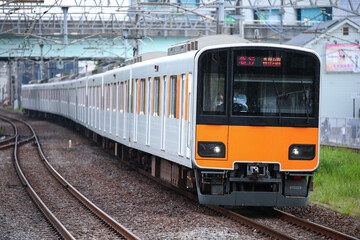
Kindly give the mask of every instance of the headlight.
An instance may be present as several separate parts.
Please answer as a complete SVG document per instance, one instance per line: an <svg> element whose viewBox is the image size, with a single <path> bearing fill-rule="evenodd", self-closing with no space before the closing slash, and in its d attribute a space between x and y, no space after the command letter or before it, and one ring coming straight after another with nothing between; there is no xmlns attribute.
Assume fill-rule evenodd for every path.
<svg viewBox="0 0 360 240"><path fill-rule="evenodd" d="M294 144L289 147L289 160L311 160L315 158L316 152L316 147L315 145L299 144Z"/></svg>
<svg viewBox="0 0 360 240"><path fill-rule="evenodd" d="M225 147L224 143L220 142L198 142L198 152L199 156L204 157L221 158L225 158Z"/></svg>

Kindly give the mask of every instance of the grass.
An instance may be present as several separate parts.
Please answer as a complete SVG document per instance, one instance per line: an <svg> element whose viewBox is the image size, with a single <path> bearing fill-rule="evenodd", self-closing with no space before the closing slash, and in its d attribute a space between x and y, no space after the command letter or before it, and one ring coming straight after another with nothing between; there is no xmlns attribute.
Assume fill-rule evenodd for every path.
<svg viewBox="0 0 360 240"><path fill-rule="evenodd" d="M13 110L13 106L12 105L8 105L3 108L8 109L9 109ZM23 112L23 108L18 108L14 111L19 112Z"/></svg>
<svg viewBox="0 0 360 240"><path fill-rule="evenodd" d="M360 219L360 153L348 149L338 148L322 147L320 151L320 164L317 171L314 176L314 191L310 196L310 202L321 205L347 215Z"/></svg>

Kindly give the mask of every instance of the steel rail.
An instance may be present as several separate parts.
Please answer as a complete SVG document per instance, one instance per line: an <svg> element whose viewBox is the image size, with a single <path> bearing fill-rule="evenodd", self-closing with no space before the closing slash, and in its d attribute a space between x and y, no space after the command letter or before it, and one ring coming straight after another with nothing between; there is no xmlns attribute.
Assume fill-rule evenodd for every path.
<svg viewBox="0 0 360 240"><path fill-rule="evenodd" d="M32 136L28 138L20 141L18 141L17 145L21 145L30 141L35 137L33 136ZM11 147L15 145L15 142L10 143L5 145L1 145L0 147L0 150L5 149Z"/></svg>
<svg viewBox="0 0 360 240"><path fill-rule="evenodd" d="M246 217L234 212L218 206L212 205L204 205L212 210L230 218L260 231L278 239L285 240L295 240L297 239L287 235L268 227ZM180 189L173 185L167 182L153 176L151 174L140 168L138 168L125 161L121 161L132 168L134 168L140 173L145 176L174 191L194 201L198 202L198 199L196 195L184 190Z"/></svg>
<svg viewBox="0 0 360 240"><path fill-rule="evenodd" d="M0 119L4 121L9 123L12 127L14 131L14 135L5 139L6 140L2 140L1 139L0 144L4 144L11 141L15 139L18 134L17 132L17 128L16 128L15 124L8 119L3 117L0 117ZM6 145L2 145L1 147L0 145L0 149L4 148L3 147L3 146L7 146Z"/></svg>
<svg viewBox="0 0 360 240"><path fill-rule="evenodd" d="M354 240L359 239L354 237L340 232L321 225L297 217L293 215L275 208L274 207L274 211L282 218L292 223L294 223L300 226L303 226L314 231L327 236L333 238L341 240Z"/></svg>
<svg viewBox="0 0 360 240"><path fill-rule="evenodd" d="M40 157L41 157L43 162L52 175L76 198L83 204L93 213L97 216L119 234L127 239L132 240L138 240L139 238L119 223L109 215L103 211L94 204L83 195L74 187L68 182L54 169L45 156L43 152L37 136L34 129L26 122L18 119L30 128L33 133L34 137Z"/></svg>
<svg viewBox="0 0 360 240"><path fill-rule="evenodd" d="M211 205L207 205L205 206L219 213L232 219L242 223L248 226L259 230L262 232L274 237L278 239L284 239L292 240L297 239L287 235L268 227L261 224L253 220L242 215L232 211L219 206ZM319 233L327 236L333 238L341 240L358 240L358 238L353 237L329 228L323 226L294 216L290 214L274 208L275 211L280 214L281 218L282 218L298 225L299 226L305 227ZM121 161L130 167L135 168L138 172L147 177L170 189L175 191L188 198L192 200L197 201L197 197L196 195L178 188L171 184L167 182L153 176L149 173L142 169L134 166L129 162L125 161Z"/></svg>
<svg viewBox="0 0 360 240"><path fill-rule="evenodd" d="M64 239L69 240L75 240L75 239L71 234L57 218L45 204L37 194L28 181L20 167L17 155L18 149L18 136L15 137L14 152L14 163L17 174L19 177L21 181L23 186L26 190L33 201L50 223Z"/></svg>

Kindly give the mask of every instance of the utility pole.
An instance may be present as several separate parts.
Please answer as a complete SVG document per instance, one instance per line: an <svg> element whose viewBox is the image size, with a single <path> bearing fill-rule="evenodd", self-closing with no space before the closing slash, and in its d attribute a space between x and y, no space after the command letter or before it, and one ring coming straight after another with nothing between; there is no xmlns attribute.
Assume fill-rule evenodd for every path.
<svg viewBox="0 0 360 240"><path fill-rule="evenodd" d="M64 16L64 30L63 28L64 34L64 45L67 45L68 43L68 32L67 17L69 7L62 7L63 12Z"/></svg>
<svg viewBox="0 0 360 240"><path fill-rule="evenodd" d="M12 73L12 62L9 58L8 67L8 78L7 93L7 97L10 102L10 104L12 104L11 100L12 100Z"/></svg>
<svg viewBox="0 0 360 240"><path fill-rule="evenodd" d="M225 15L224 0L219 0L217 11L217 17L218 15L217 24L217 34L223 34L224 32Z"/></svg>
<svg viewBox="0 0 360 240"><path fill-rule="evenodd" d="M43 78L43 74L44 70L43 67L44 63L43 58L43 50L44 44L42 40L39 40L40 52L40 69L39 80L42 80Z"/></svg>
<svg viewBox="0 0 360 240"><path fill-rule="evenodd" d="M128 45L128 30L124 30L123 32L124 40L124 50L125 48L124 53L125 59L129 58L128 57L128 51L127 53Z"/></svg>
<svg viewBox="0 0 360 240"><path fill-rule="evenodd" d="M282 30L283 28L284 23L283 22L284 9L283 5L284 7L284 0L281 0L280 16L280 25ZM284 42L284 38L283 34L280 34L280 43L283 43Z"/></svg>
<svg viewBox="0 0 360 240"><path fill-rule="evenodd" d="M235 11L237 16L241 16L237 19L236 20L236 34L239 34L243 39L244 37L244 28L242 12L241 8L243 5L243 1L241 0L237 0L236 5L237 6L241 7L236 9Z"/></svg>
<svg viewBox="0 0 360 240"><path fill-rule="evenodd" d="M136 26L135 35L135 39L133 43L133 57L137 56L139 53L139 30L137 29L137 25L139 20L139 16L138 11L139 11L138 0L136 3L136 9L135 22Z"/></svg>

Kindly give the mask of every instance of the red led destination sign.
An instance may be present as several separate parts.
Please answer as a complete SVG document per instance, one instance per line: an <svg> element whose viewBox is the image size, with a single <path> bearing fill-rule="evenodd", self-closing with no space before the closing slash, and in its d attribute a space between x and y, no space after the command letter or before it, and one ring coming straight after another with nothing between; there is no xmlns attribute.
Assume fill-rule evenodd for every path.
<svg viewBox="0 0 360 240"><path fill-rule="evenodd" d="M281 65L281 57L276 58L270 57L252 57L242 56L238 56L237 59L237 66L248 66L267 67L280 67Z"/></svg>

